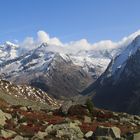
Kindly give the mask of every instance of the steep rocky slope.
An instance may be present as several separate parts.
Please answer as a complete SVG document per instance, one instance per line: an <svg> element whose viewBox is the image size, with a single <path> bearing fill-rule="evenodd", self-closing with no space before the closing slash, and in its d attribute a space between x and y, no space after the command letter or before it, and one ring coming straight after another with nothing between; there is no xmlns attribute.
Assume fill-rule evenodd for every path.
<svg viewBox="0 0 140 140"><path fill-rule="evenodd" d="M140 100L140 84L139 86L140 80L140 76L139 72L140 68L140 36L137 36L129 46L119 55L114 59L112 61L109 65L107 69L97 81L98 82L94 83L87 88L83 93L84 94L94 95L93 99L95 104L99 107L101 107L117 111L123 111L135 114L140 114L140 108L139 110Z"/></svg>
<svg viewBox="0 0 140 140"><path fill-rule="evenodd" d="M22 86L18 85L18 86L13 84L9 82L4 80L0 80L0 98L13 105L26 105L31 106L37 109L38 108L50 108L50 109L54 107L58 107L59 105L55 99L50 98L47 94L47 93L44 92L38 89L28 86Z"/></svg>

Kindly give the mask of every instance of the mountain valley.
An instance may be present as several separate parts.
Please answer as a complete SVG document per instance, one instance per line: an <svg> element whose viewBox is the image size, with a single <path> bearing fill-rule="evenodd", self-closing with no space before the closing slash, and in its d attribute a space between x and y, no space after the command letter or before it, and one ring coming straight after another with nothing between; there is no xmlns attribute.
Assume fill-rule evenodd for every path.
<svg viewBox="0 0 140 140"><path fill-rule="evenodd" d="M122 45L116 49L90 50L82 50L75 53L68 53L51 50L51 47L58 47L56 46L52 46L45 42L41 44L36 48L31 50L21 49L20 45L16 45L7 41L4 45L0 45L0 121L1 125L0 134L0 139L5 140L105 140L139 140L140 136L140 111L139 107L140 103L140 87L139 83L140 75L139 73L140 67L139 61L140 57L140 36L136 36L128 45Z"/></svg>

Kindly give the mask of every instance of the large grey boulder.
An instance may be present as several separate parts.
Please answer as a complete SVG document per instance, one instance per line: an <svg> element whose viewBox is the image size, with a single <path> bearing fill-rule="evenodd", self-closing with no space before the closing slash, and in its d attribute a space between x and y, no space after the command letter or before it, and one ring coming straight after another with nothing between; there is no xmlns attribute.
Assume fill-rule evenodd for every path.
<svg viewBox="0 0 140 140"><path fill-rule="evenodd" d="M7 139L8 138L14 137L12 136L16 135L16 132L15 132L11 130L1 130L0 134L3 138Z"/></svg>
<svg viewBox="0 0 140 140"><path fill-rule="evenodd" d="M76 105L72 102L74 101L68 100L70 101L65 101L61 107L60 110L62 114L67 115L68 113L69 108L73 105Z"/></svg>
<svg viewBox="0 0 140 140"><path fill-rule="evenodd" d="M55 137L60 138L61 140L61 138L66 136L68 138L71 140L82 140L84 136L84 135L76 123L62 123L64 124L60 124L52 125L48 126L45 131L47 131L45 132L49 134L48 135L52 133L52 131L54 135L55 133Z"/></svg>
<svg viewBox="0 0 140 140"><path fill-rule="evenodd" d="M36 135L35 133L35 137L34 135L31 140L43 140L45 136L49 135L46 133L48 132L43 132L39 131Z"/></svg>
<svg viewBox="0 0 140 140"><path fill-rule="evenodd" d="M90 131L85 134L85 138L89 138L92 137L93 133L93 131Z"/></svg>
<svg viewBox="0 0 140 140"><path fill-rule="evenodd" d="M140 140L140 132L138 133L134 133L133 136L133 140Z"/></svg>
<svg viewBox="0 0 140 140"><path fill-rule="evenodd" d="M11 140L28 140L28 138L23 138L22 136L18 135L16 136Z"/></svg>
<svg viewBox="0 0 140 140"><path fill-rule="evenodd" d="M119 139L122 137L120 136L121 132L120 129L116 127L110 127L98 126L96 130L95 129L95 133L94 137L102 137L100 136L105 137L110 137L115 139Z"/></svg>
<svg viewBox="0 0 140 140"><path fill-rule="evenodd" d="M6 120L9 119L13 118L12 117L11 114L6 113L1 110L0 111L0 125L3 126L6 124Z"/></svg>

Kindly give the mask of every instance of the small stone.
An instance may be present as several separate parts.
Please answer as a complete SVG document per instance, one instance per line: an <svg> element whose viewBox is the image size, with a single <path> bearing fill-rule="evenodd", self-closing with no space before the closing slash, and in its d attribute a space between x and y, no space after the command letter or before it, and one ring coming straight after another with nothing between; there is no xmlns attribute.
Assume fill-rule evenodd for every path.
<svg viewBox="0 0 140 140"><path fill-rule="evenodd" d="M24 125L26 126L27 124L27 122L24 122L24 123L21 124Z"/></svg>
<svg viewBox="0 0 140 140"><path fill-rule="evenodd" d="M71 121L71 119L69 118L65 118L64 121L66 123L70 123Z"/></svg>
<svg viewBox="0 0 140 140"><path fill-rule="evenodd" d="M111 137L105 136L98 136L94 139L99 140L115 140Z"/></svg>
<svg viewBox="0 0 140 140"><path fill-rule="evenodd" d="M43 121L43 125L48 125L49 123L47 121Z"/></svg>
<svg viewBox="0 0 140 140"><path fill-rule="evenodd" d="M109 122L114 123L118 123L120 121L116 120L113 120L115 119L111 118L110 117Z"/></svg>
<svg viewBox="0 0 140 140"><path fill-rule="evenodd" d="M140 140L140 132L138 133L134 133L133 136L133 140Z"/></svg>
<svg viewBox="0 0 140 140"><path fill-rule="evenodd" d="M84 123L91 123L92 121L90 117L86 116L84 116Z"/></svg>
<svg viewBox="0 0 140 140"><path fill-rule="evenodd" d="M116 117L120 116L116 113L114 112L113 112L113 116Z"/></svg>
<svg viewBox="0 0 140 140"><path fill-rule="evenodd" d="M53 129L53 125L52 124L48 126L45 130L45 132L50 133Z"/></svg>
<svg viewBox="0 0 140 140"><path fill-rule="evenodd" d="M22 136L18 135L16 137L11 140L24 140L24 138Z"/></svg>
<svg viewBox="0 0 140 140"><path fill-rule="evenodd" d="M20 107L21 110L26 111L28 110L27 107Z"/></svg>
<svg viewBox="0 0 140 140"><path fill-rule="evenodd" d="M68 113L69 108L73 105L73 102L70 100L71 101L65 101L61 107L60 109L63 114L65 115L69 114Z"/></svg>
<svg viewBox="0 0 140 140"><path fill-rule="evenodd" d="M57 136L57 138L61 138L64 134L64 131L60 130L57 130L56 138Z"/></svg>
<svg viewBox="0 0 140 140"><path fill-rule="evenodd" d="M135 115L134 118L136 120L140 120L140 116Z"/></svg>
<svg viewBox="0 0 140 140"><path fill-rule="evenodd" d="M1 130L1 136L5 138L9 138L14 136L15 134L16 136L16 132L15 132L11 130Z"/></svg>
<svg viewBox="0 0 140 140"><path fill-rule="evenodd" d="M3 126L7 123L5 122L7 119L11 119L12 118L11 114L6 113L1 110L0 111L0 125Z"/></svg>
<svg viewBox="0 0 140 140"><path fill-rule="evenodd" d="M92 118L95 120L97 120L97 117Z"/></svg>
<svg viewBox="0 0 140 140"><path fill-rule="evenodd" d="M132 123L130 124L134 127L138 126L134 123Z"/></svg>
<svg viewBox="0 0 140 140"><path fill-rule="evenodd" d="M74 120L74 124L75 123L79 126L83 125L82 124L82 122L78 120Z"/></svg>
<svg viewBox="0 0 140 140"><path fill-rule="evenodd" d="M121 131L120 130L118 127L111 127L111 129L113 133L112 134L113 138L120 138ZM114 135L114 136L113 137L113 135Z"/></svg>
<svg viewBox="0 0 140 140"><path fill-rule="evenodd" d="M90 131L85 134L85 138L89 138L92 137L93 133L93 131Z"/></svg>
<svg viewBox="0 0 140 140"><path fill-rule="evenodd" d="M53 114L53 112L48 112L47 115L52 116Z"/></svg>
<svg viewBox="0 0 140 140"><path fill-rule="evenodd" d="M41 140L39 139L45 139L43 138L49 134L47 132L43 132L39 131L32 139L34 140L37 139Z"/></svg>
<svg viewBox="0 0 140 140"><path fill-rule="evenodd" d="M96 130L95 131L95 136L105 136L115 138L120 138L120 136L121 132L119 128L115 127L110 127L98 126Z"/></svg>

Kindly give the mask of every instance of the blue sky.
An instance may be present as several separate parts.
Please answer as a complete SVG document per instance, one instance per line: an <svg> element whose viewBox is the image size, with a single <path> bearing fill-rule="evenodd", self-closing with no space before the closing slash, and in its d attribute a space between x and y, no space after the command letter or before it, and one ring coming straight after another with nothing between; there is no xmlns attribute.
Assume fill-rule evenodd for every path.
<svg viewBox="0 0 140 140"><path fill-rule="evenodd" d="M105 39L110 39L114 41L120 40L121 38L130 34L140 29L140 10L139 8L140 4L140 0L0 0L0 42L3 42L7 40L11 41L16 39L20 41L24 39L26 36L30 36L35 37L38 30L44 30L52 36L56 36L57 37L64 42L68 42L74 40L78 40L82 38L86 38L90 42L94 42L99 41Z"/></svg>

